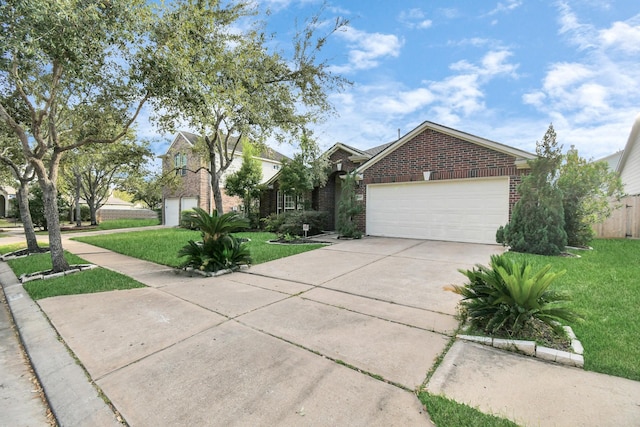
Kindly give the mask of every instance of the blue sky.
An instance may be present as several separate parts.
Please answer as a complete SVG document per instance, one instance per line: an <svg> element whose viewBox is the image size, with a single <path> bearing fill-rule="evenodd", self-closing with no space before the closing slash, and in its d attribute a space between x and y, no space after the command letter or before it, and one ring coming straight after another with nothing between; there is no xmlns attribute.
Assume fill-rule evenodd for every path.
<svg viewBox="0 0 640 427"><path fill-rule="evenodd" d="M434 122L532 152L552 121L565 151L573 144L584 158L600 158L624 147L634 120L640 112L640 5L637 0L565 0L561 1L495 0L440 1L335 0L326 2L323 15L330 23L338 15L350 20L349 28L332 36L323 53L333 71L354 82L341 93L329 94L338 114L328 122L315 128L317 140L326 149L338 141L364 149L395 140L399 132L405 134L424 121ZM321 8L323 0L267 0L259 2L261 8L270 8L271 14L266 18L268 30L276 32L278 48L286 51L290 47L295 21L301 24ZM139 126L142 135L159 137L158 151L165 150L173 135L159 135L144 123ZM292 147L275 147L287 155L293 151Z"/></svg>

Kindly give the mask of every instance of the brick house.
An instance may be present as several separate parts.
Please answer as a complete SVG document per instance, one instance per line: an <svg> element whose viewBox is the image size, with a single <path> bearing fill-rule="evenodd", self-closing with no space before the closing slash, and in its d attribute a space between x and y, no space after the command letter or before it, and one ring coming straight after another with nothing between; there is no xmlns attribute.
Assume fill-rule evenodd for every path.
<svg viewBox="0 0 640 427"><path fill-rule="evenodd" d="M365 211L356 218L359 227L366 235L486 243L495 243L495 233L498 227L507 223L517 198L516 188L529 167L527 161L536 155L431 122L425 122L397 140L368 150L360 150L341 143L335 144L327 152L333 168L324 187L314 189L312 196L312 209L328 211L330 220L329 229L336 229L337 208L341 190L341 176L354 171L357 177L356 195L365 205ZM262 214L277 212L277 176L270 181L272 188L263 196L264 204Z"/></svg>
<svg viewBox="0 0 640 427"><path fill-rule="evenodd" d="M199 136L182 130L175 137L165 154L161 155L163 174L175 172L179 179L177 188L163 188L163 221L164 225L174 226L179 224L180 212L197 207L199 207L212 214L215 207L210 181L209 161L196 153L194 148ZM225 177L239 169L242 164L242 148L240 144L235 151L233 161L223 175L220 183L222 192L224 212L242 210L242 200L238 197L226 195L224 189ZM272 149L267 148L256 158L261 162L263 182L267 181L277 173L285 156Z"/></svg>

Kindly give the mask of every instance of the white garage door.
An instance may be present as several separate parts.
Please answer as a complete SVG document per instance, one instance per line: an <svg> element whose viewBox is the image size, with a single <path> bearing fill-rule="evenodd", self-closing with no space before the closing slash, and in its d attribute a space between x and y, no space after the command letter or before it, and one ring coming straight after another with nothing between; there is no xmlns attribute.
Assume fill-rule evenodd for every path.
<svg viewBox="0 0 640 427"><path fill-rule="evenodd" d="M167 226L175 226L179 225L179 216L180 198L165 198L164 215L165 213L164 224Z"/></svg>
<svg viewBox="0 0 640 427"><path fill-rule="evenodd" d="M182 198L169 198L165 199L165 226L178 226L180 222L180 213L183 211L192 209L198 206L198 197L184 197Z"/></svg>
<svg viewBox="0 0 640 427"><path fill-rule="evenodd" d="M495 243L495 235L498 227L507 223L509 204L509 182L507 176L497 178L453 180L449 181L435 181L389 184L371 184L367 186L366 217L366 233L370 235L479 243Z"/></svg>
<svg viewBox="0 0 640 427"><path fill-rule="evenodd" d="M196 207L198 207L198 201L197 197L183 197L181 203L181 211L190 210L191 210Z"/></svg>

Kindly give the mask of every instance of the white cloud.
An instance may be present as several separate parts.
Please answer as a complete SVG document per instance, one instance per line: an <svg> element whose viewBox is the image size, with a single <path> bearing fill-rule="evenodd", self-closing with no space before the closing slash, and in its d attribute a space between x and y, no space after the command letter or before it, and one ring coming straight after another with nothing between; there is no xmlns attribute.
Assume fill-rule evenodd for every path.
<svg viewBox="0 0 640 427"><path fill-rule="evenodd" d="M621 51L625 53L632 54L640 53L640 25L633 26L625 22L615 22L610 28L602 30L599 33L600 39L604 47Z"/></svg>
<svg viewBox="0 0 640 427"><path fill-rule="evenodd" d="M560 25L559 33L562 35L567 35L571 43L575 44L580 49L586 49L594 47L594 43L592 41L595 30L592 25L580 23L578 18L567 2L560 1L562 2L558 2L559 21Z"/></svg>
<svg viewBox="0 0 640 427"><path fill-rule="evenodd" d="M404 42L393 34L371 33L359 30L349 26L345 31L336 33L336 36L347 41L350 50L348 54L349 60L348 64L342 65L332 66L331 71L337 73L348 73L357 70L369 69L377 67L382 59L386 57L397 57Z"/></svg>
<svg viewBox="0 0 640 427"><path fill-rule="evenodd" d="M429 104L435 100L435 96L429 89L423 88L419 88L409 91L401 91L393 95L383 95L375 97L371 101L371 109L387 114L401 115L413 113Z"/></svg>
<svg viewBox="0 0 640 427"><path fill-rule="evenodd" d="M422 10L418 8L414 8L407 10L401 11L398 17L399 21L409 28L414 29L424 29L428 28L432 26L433 22L432 20L426 18L426 16Z"/></svg>
<svg viewBox="0 0 640 427"><path fill-rule="evenodd" d="M557 91L560 92L565 88L581 82L594 76L590 68L583 64L579 63L558 63L552 65L545 78L543 86L545 90L552 93Z"/></svg>
<svg viewBox="0 0 640 427"><path fill-rule="evenodd" d="M570 62L560 62L549 64L540 88L533 89L522 96L523 103L533 106L552 121L565 146L575 145L581 153L588 153L589 157L599 158L622 148L640 104L640 70L637 66L637 55L640 51L640 14L624 22L618 21L600 29L590 24L584 24L567 2L557 2L559 31L571 45L578 47L577 56Z"/></svg>
<svg viewBox="0 0 640 427"><path fill-rule="evenodd" d="M511 11L521 6L523 2L520 0L508 0L505 2L499 2L494 9L490 11L487 15L491 16L500 13L506 13Z"/></svg>
<svg viewBox="0 0 640 427"><path fill-rule="evenodd" d="M459 12L458 9L454 8L441 8L437 11L441 14L446 18L451 19L455 18L459 16Z"/></svg>

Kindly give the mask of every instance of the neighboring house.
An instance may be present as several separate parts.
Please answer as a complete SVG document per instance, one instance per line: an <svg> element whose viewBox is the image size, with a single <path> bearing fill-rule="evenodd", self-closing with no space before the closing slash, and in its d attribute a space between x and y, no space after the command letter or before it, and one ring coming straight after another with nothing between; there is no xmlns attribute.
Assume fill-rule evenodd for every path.
<svg viewBox="0 0 640 427"><path fill-rule="evenodd" d="M153 210L135 206L134 204L121 199L111 194L106 201L104 205L99 208L96 213L96 218L99 223L105 220L126 219L158 219L158 214Z"/></svg>
<svg viewBox="0 0 640 427"><path fill-rule="evenodd" d="M360 229L367 235L494 244L497 229L508 222L513 207L518 198L516 188L529 167L528 160L535 158L534 154L430 122L425 122L396 141L367 150L360 150L339 142L327 151L332 166L332 171L325 186L314 190L311 196L312 209L329 212L329 229L336 229L337 209L341 191L342 176L348 172L355 172L358 184L356 190L357 198L363 201L366 210L356 218ZM261 201L262 214L287 210L288 205L274 177L270 190L265 193Z"/></svg>
<svg viewBox="0 0 640 427"><path fill-rule="evenodd" d="M11 203L10 201L16 197L16 191L14 188L7 186L0 186L0 219L12 215Z"/></svg>
<svg viewBox="0 0 640 427"><path fill-rule="evenodd" d="M176 136L165 154L161 156L163 163L163 173L170 173L174 170L180 179L176 189L165 187L163 191L163 214L164 224L170 226L179 225L180 215L182 211L199 207L212 214L215 207L211 186L208 160L194 152L194 148L199 136L182 130ZM234 154L233 161L222 177L220 184L223 200L223 211L227 212L242 209L242 202L240 198L226 195L224 188L226 176L238 170L242 164L242 148L240 143ZM282 160L287 157L270 148L266 148L257 158L261 162L263 182L269 181L280 169Z"/></svg>
<svg viewBox="0 0 640 427"><path fill-rule="evenodd" d="M600 159L595 160L594 162L605 162L607 165L609 170L612 171L617 171L617 167L623 154L624 150L620 150L617 152L609 155Z"/></svg>
<svg viewBox="0 0 640 427"><path fill-rule="evenodd" d="M639 114L633 125L625 147L614 170L618 173L624 186L624 190L627 196L615 203L619 208L615 210L609 218L601 224L596 225L595 229L597 237L610 238L640 238L640 116ZM607 160L607 158L601 160Z"/></svg>

